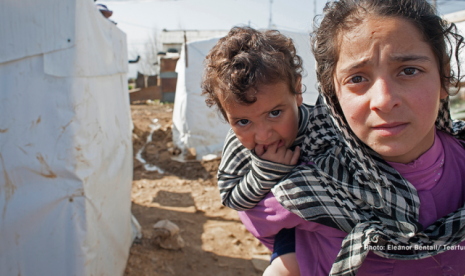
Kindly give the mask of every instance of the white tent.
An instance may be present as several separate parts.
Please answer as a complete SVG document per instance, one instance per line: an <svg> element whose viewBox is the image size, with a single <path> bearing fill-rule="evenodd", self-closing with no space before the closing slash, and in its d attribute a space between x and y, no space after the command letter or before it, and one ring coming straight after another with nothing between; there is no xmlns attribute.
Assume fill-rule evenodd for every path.
<svg viewBox="0 0 465 276"><path fill-rule="evenodd" d="M131 121L126 78L127 66L126 36L111 22L103 17L90 0L17 0L0 2L0 275L123 275L133 237L131 229L130 197L132 173Z"/></svg>
<svg viewBox="0 0 465 276"><path fill-rule="evenodd" d="M443 18L444 19L455 24L460 35L465 36L465 11L459 11L457 12L456 12L444 15ZM465 51L463 50L462 50L459 57L461 65L461 73L462 75L464 71L465 73ZM452 59L453 64L452 65L453 69L456 65L456 64L454 59Z"/></svg>
<svg viewBox="0 0 465 276"><path fill-rule="evenodd" d="M191 42L187 43L188 61L188 67L186 67L184 46L177 64L176 70L178 77L174 107L173 114L173 142L182 149L195 147L198 159L209 154L215 154L220 156L226 134L230 127L229 125L219 118L217 111L213 108L208 108L205 103L205 96L201 96L201 89L200 85L203 71L203 62L210 49L215 45L219 38L213 38L211 39ZM313 104L316 100L318 94L316 88L315 62L311 50L309 35L306 33L298 33L286 31L280 31L285 35L293 39L298 55L302 57L305 72L302 83L306 86L306 91L303 95L305 103Z"/></svg>
<svg viewBox="0 0 465 276"><path fill-rule="evenodd" d="M464 103L465 95L465 87L463 86L455 95L451 96L451 117L454 119L460 119L465 120L465 101ZM460 35L465 36L465 11L460 11L444 15L443 18L444 19L455 24ZM465 51L462 49L459 56L460 64L460 72L463 77L465 70ZM452 59L452 67L455 72L457 64L455 60L456 59ZM462 78L462 86L464 82ZM455 89L454 87L450 89Z"/></svg>

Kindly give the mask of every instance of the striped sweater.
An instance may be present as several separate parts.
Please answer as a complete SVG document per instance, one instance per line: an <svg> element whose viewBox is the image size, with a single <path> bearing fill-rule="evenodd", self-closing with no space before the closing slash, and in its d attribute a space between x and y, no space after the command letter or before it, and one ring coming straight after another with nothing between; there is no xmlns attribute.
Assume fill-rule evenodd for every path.
<svg viewBox="0 0 465 276"><path fill-rule="evenodd" d="M261 159L253 152L244 147L236 136L231 128L225 140L221 162L218 172L218 184L223 205L239 211L250 209L263 199L270 190L276 184L296 166L292 165L285 165ZM299 117L298 134L291 148L293 150L297 145L301 145L304 140L304 136L309 120L310 114L314 107L303 103L299 108Z"/></svg>

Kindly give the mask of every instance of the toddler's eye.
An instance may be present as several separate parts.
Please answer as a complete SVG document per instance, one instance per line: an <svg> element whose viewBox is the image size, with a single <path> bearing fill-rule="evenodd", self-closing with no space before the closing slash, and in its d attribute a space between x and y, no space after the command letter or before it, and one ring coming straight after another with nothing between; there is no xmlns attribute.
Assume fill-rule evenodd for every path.
<svg viewBox="0 0 465 276"><path fill-rule="evenodd" d="M359 76L354 76L356 77L352 77L349 82L354 83L361 83L363 81L363 77Z"/></svg>
<svg viewBox="0 0 465 276"><path fill-rule="evenodd" d="M270 117L277 117L281 114L281 110L276 110L272 111L268 114L270 114Z"/></svg>
<svg viewBox="0 0 465 276"><path fill-rule="evenodd" d="M405 68L401 73L401 74L403 73L405 75L413 75L417 73L417 69L415 68Z"/></svg>
<svg viewBox="0 0 465 276"><path fill-rule="evenodd" d="M237 123L239 126L244 126L248 125L250 121L246 119L240 119L242 120L238 120Z"/></svg>

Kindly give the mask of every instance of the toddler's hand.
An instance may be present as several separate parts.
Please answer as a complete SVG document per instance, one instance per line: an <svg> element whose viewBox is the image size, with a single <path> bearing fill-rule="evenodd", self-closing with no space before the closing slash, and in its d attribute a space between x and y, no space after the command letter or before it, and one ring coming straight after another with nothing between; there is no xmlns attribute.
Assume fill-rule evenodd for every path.
<svg viewBox="0 0 465 276"><path fill-rule="evenodd" d="M295 152L282 146L278 148L278 143L274 143L276 144L270 145L265 151L264 145L256 145L255 150L256 155L262 159L286 165L296 165L298 161L300 154L300 147L296 145Z"/></svg>

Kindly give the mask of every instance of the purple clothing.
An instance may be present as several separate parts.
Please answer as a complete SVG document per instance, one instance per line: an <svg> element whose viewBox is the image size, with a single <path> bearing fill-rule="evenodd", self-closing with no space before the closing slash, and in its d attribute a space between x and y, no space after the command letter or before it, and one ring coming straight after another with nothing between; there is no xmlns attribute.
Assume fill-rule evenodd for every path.
<svg viewBox="0 0 465 276"><path fill-rule="evenodd" d="M443 145L441 141L443 136L450 136L442 132L436 132L435 140L431 148L417 159L407 164L388 162L395 169L405 178L414 185L417 191L430 190L435 186L442 175L444 167L443 168L445 154ZM439 134L441 137L437 138Z"/></svg>
<svg viewBox="0 0 465 276"><path fill-rule="evenodd" d="M465 150L458 140L447 134L437 131L434 144L430 149L416 160L409 164L389 163L416 187L421 203L419 221L425 228L438 219L463 206L465 201ZM328 275L332 265L340 249L341 244L347 233L339 230L316 223L305 221L282 207L270 192L255 208L244 212L239 212L239 216L247 229L272 251L274 236L283 228L296 228L296 253L299 264L301 275ZM356 275L465 275L465 250L452 250L426 259L411 261L401 261L382 258L370 252ZM460 245L465 247L464 241Z"/></svg>

